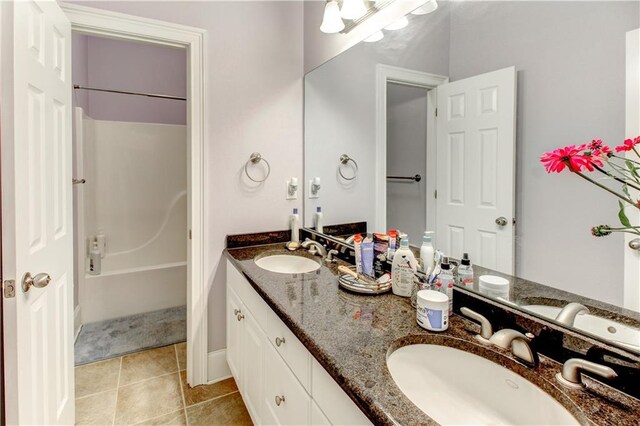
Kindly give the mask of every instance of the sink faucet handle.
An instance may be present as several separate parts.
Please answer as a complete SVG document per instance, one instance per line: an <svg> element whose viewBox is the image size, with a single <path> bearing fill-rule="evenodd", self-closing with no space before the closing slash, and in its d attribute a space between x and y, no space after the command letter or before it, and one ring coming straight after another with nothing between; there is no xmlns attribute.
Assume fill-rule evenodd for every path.
<svg viewBox="0 0 640 426"><path fill-rule="evenodd" d="M530 366L536 368L539 362L539 358L536 351L532 348L530 344L531 340L528 334L523 337L516 337L512 340L511 345L511 351L514 356L519 359L525 362Z"/></svg>
<svg viewBox="0 0 640 426"><path fill-rule="evenodd" d="M465 316L479 322L481 327L481 331L479 335L476 335L476 339L480 342L484 344L490 344L489 340L493 334L493 329L491 324L487 318L480 314L466 307L461 307L461 313Z"/></svg>
<svg viewBox="0 0 640 426"><path fill-rule="evenodd" d="M570 358L563 364L562 372L557 374L556 377L557 381L562 385L569 388L578 389L584 386L581 375L581 371L587 371L604 378L612 379L617 377L617 373L610 367L582 359L576 358Z"/></svg>

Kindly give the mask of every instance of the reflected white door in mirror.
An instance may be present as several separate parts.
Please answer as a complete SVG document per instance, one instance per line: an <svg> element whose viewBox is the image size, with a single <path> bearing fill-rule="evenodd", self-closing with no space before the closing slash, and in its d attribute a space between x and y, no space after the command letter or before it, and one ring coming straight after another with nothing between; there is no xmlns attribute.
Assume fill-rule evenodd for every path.
<svg viewBox="0 0 640 426"><path fill-rule="evenodd" d="M436 234L439 248L449 255L459 259L466 253L477 263L487 268L513 275L514 268L515 166L515 104L516 76L515 66L453 82L438 87L437 148L437 223Z"/></svg>

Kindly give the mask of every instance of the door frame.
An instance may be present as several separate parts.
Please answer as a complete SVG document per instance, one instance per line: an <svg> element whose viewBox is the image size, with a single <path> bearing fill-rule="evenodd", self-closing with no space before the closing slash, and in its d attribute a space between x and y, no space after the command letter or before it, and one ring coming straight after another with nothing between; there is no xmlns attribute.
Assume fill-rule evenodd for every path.
<svg viewBox="0 0 640 426"><path fill-rule="evenodd" d="M640 28L626 33L626 81L625 138L633 138L640 135L640 86L639 82L640 70ZM629 243L636 238L632 235L625 233L624 254L624 277L623 304L624 308L636 311L640 310L640 252L629 247ZM629 211L631 222L636 223L640 222L640 214Z"/></svg>
<svg viewBox="0 0 640 426"><path fill-rule="evenodd" d="M187 113L189 174L188 179L191 183L191 190L188 196L190 208L189 220L191 233L190 248L191 258L187 268L189 276L187 290L187 382L192 386L207 384L207 326L208 310L207 283L205 279L205 267L208 256L208 225L205 219L204 208L207 204L207 197L204 161L207 151L205 143L207 139L205 121L207 115L206 94L206 30L177 24L73 4L61 3L61 7L71 22L72 31L88 35L173 47L184 48L187 52Z"/></svg>
<svg viewBox="0 0 640 426"><path fill-rule="evenodd" d="M436 208L434 203L430 206L429 200L435 199L436 181L436 124L437 86L448 83L450 77L382 64L376 64L376 77L375 100L376 104L375 155L375 222L371 228L377 232L386 232L387 193L386 184L387 116L387 84L392 83L417 87L428 89L427 96L427 125L426 156L427 169L426 178L426 206L427 218L426 229L435 229L435 216Z"/></svg>

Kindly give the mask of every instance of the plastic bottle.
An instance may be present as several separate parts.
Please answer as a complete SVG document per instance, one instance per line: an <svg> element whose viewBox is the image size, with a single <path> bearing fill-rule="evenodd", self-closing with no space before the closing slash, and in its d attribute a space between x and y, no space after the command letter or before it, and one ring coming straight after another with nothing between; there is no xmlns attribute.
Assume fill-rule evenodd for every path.
<svg viewBox="0 0 640 426"><path fill-rule="evenodd" d="M441 271L438 277L438 282L441 284L438 287L441 292L445 294L449 297L449 315L451 315L453 308L453 293L454 279L448 257L444 257L440 265Z"/></svg>
<svg viewBox="0 0 640 426"><path fill-rule="evenodd" d="M425 274L429 275L434 268L435 264L434 256L435 250L432 241L433 231L425 231L423 236L423 240L422 245L420 249L420 262L422 270Z"/></svg>
<svg viewBox="0 0 640 426"><path fill-rule="evenodd" d="M395 253L392 265L392 290L395 295L406 297L411 297L412 291L414 284L414 276L417 269L417 263L415 257L409 247L409 242L407 238L403 238L400 243L400 247Z"/></svg>
<svg viewBox="0 0 640 426"><path fill-rule="evenodd" d="M387 257L388 260L391 261L393 260L393 257L397 249L398 243L397 239L398 237L398 231L396 230L390 230L388 231L389 243Z"/></svg>
<svg viewBox="0 0 640 426"><path fill-rule="evenodd" d="M99 275L101 272L101 256L97 241L93 241L92 246L89 257L89 269L88 273L91 275Z"/></svg>
<svg viewBox="0 0 640 426"><path fill-rule="evenodd" d="M321 209L318 205L315 217L316 231L319 233L323 233L323 214Z"/></svg>
<svg viewBox="0 0 640 426"><path fill-rule="evenodd" d="M468 253L464 253L462 258L460 264L457 269L457 283L461 286L469 288L473 287L474 279L474 274L472 265L468 255Z"/></svg>
<svg viewBox="0 0 640 426"><path fill-rule="evenodd" d="M358 234L354 236L354 246L355 258L356 272L360 274L362 274L362 242L363 240L362 235Z"/></svg>
<svg viewBox="0 0 640 426"><path fill-rule="evenodd" d="M298 210L297 208L293 208L293 212L291 216L290 217L290 224L291 234L290 241L293 242L299 243L299 217Z"/></svg>
<svg viewBox="0 0 640 426"><path fill-rule="evenodd" d="M362 273L365 275L373 278L374 276L373 264L374 258L374 244L373 239L371 235L367 234L367 236L363 240L361 244L361 255Z"/></svg>

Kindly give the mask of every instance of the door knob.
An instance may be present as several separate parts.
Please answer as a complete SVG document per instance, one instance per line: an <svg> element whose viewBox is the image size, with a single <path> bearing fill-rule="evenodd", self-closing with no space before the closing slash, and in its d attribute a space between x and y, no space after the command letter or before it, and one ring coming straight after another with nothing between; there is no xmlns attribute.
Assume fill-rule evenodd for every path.
<svg viewBox="0 0 640 426"><path fill-rule="evenodd" d="M281 396L276 396L275 399L276 405L279 406L284 402L285 402L285 396L283 395Z"/></svg>
<svg viewBox="0 0 640 426"><path fill-rule="evenodd" d="M51 277L46 273L40 273L34 276L33 276L28 272L23 276L22 283L22 288L25 293L29 291L31 287L42 288L46 287L49 283L51 281Z"/></svg>
<svg viewBox="0 0 640 426"><path fill-rule="evenodd" d="M640 238L636 238L630 241L629 240L628 246L633 250L640 250Z"/></svg>
<svg viewBox="0 0 640 426"><path fill-rule="evenodd" d="M498 217L495 221L495 222L497 225L502 227L507 225L508 221L505 217Z"/></svg>

